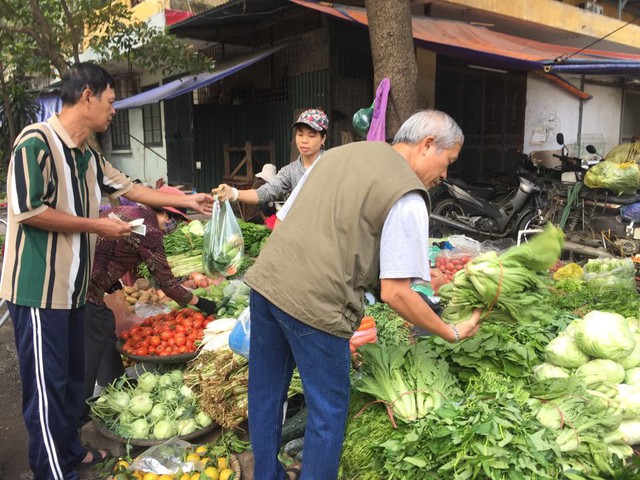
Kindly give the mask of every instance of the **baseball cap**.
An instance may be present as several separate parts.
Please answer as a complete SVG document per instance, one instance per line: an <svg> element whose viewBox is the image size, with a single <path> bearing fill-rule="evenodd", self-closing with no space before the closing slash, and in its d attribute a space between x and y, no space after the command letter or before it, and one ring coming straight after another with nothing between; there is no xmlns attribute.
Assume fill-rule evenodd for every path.
<svg viewBox="0 0 640 480"><path fill-rule="evenodd" d="M270 163L268 163L263 166L262 171L256 174L255 176L269 182L276 176L276 166Z"/></svg>
<svg viewBox="0 0 640 480"><path fill-rule="evenodd" d="M179 189L175 187L167 186L166 185L159 188L158 191L169 194L181 195L185 195L185 193ZM165 206L161 208L181 217L186 221L189 221L189 219L185 212L181 211L174 207L169 206Z"/></svg>
<svg viewBox="0 0 640 480"><path fill-rule="evenodd" d="M329 121L327 115L323 111L316 109L308 109L301 113L296 122L291 126L294 127L300 124L304 124L317 131L327 130L329 125Z"/></svg>

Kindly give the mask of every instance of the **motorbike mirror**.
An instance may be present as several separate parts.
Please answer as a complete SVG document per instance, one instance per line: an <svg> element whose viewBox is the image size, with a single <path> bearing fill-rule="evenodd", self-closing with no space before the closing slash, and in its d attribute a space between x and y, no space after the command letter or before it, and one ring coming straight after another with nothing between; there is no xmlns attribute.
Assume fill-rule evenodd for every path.
<svg viewBox="0 0 640 480"><path fill-rule="evenodd" d="M564 145L564 138L563 133L559 132L556 136L556 140L559 145Z"/></svg>
<svg viewBox="0 0 640 480"><path fill-rule="evenodd" d="M596 148L592 145L590 144L586 146L586 151L591 154L595 154L597 153Z"/></svg>

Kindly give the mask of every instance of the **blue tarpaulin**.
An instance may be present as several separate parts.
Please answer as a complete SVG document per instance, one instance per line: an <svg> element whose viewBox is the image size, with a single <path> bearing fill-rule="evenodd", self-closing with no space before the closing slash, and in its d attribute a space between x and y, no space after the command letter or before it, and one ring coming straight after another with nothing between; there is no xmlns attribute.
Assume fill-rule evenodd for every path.
<svg viewBox="0 0 640 480"><path fill-rule="evenodd" d="M281 46L276 46L242 55L232 60L223 63L217 64L213 72L185 76L141 93L115 102L113 106L117 109L126 109L138 107L177 97L220 80L241 70L271 55L283 47Z"/></svg>

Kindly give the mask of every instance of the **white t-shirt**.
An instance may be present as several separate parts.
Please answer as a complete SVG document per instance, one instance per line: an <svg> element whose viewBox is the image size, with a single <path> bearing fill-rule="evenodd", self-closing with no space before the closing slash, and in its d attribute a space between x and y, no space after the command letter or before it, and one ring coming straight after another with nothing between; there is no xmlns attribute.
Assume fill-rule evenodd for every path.
<svg viewBox="0 0 640 480"><path fill-rule="evenodd" d="M407 278L426 281L430 281L429 260L429 218L426 204L422 195L416 191L412 191L405 194L393 205L384 223L381 237L380 256L380 279L403 279Z"/></svg>
<svg viewBox="0 0 640 480"><path fill-rule="evenodd" d="M429 260L428 254L429 246L429 221L427 207L423 197L420 193L414 191L403 195L392 207L383 226L380 250L380 279L402 279L407 278L426 281L430 281ZM313 164L303 176L283 206L277 214L279 220L283 222L313 166Z"/></svg>

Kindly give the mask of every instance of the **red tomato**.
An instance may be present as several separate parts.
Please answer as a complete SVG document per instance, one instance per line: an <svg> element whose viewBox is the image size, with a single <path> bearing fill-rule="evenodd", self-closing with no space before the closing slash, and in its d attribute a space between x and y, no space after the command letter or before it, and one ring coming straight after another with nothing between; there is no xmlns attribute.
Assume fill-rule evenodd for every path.
<svg viewBox="0 0 640 480"><path fill-rule="evenodd" d="M148 351L147 347L141 347L136 350L135 354L139 356L144 356L148 355Z"/></svg>
<svg viewBox="0 0 640 480"><path fill-rule="evenodd" d="M150 342L149 342L151 346L155 346L154 347L159 345L161 340L159 336L155 335L151 337L150 338Z"/></svg>
<svg viewBox="0 0 640 480"><path fill-rule="evenodd" d="M167 341L168 340L174 337L171 331L167 330L166 330L161 333L161 340Z"/></svg>
<svg viewBox="0 0 640 480"><path fill-rule="evenodd" d="M186 345L187 341L187 339L183 336L179 336L181 337L176 336L175 339L175 345L179 347L184 346Z"/></svg>
<svg viewBox="0 0 640 480"><path fill-rule="evenodd" d="M180 354L187 353L187 346L185 345L183 345L178 348L178 353Z"/></svg>
<svg viewBox="0 0 640 480"><path fill-rule="evenodd" d="M148 347L148 351L149 355L155 355L156 353L156 347L152 345Z"/></svg>

